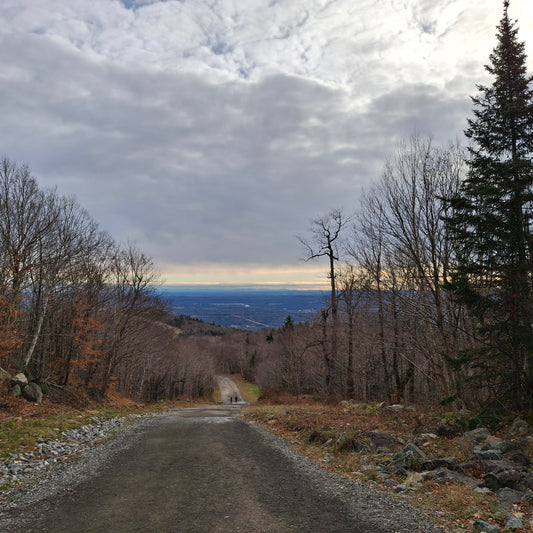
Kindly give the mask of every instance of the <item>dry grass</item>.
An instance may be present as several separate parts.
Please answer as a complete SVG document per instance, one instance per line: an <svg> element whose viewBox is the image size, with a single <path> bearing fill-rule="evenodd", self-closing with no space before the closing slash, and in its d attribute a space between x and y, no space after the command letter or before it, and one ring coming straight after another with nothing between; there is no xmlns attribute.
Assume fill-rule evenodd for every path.
<svg viewBox="0 0 533 533"><path fill-rule="evenodd" d="M196 404L186 400L171 402L161 402L144 406L136 403L113 392L109 399L103 404L94 403L83 409L76 408L65 404L53 403L46 399L40 405L26 401L20 398L10 397L5 406L0 409L0 460L8 457L9 453L18 453L32 449L39 440L60 438L62 432L89 424L96 418L109 418L143 413L167 411L191 406Z"/></svg>
<svg viewBox="0 0 533 533"><path fill-rule="evenodd" d="M408 501L446 531L453 533L474 531L472 524L476 517L503 527L505 517L498 511L496 497L491 494L486 495L475 492L472 487L456 483L426 480L414 486L413 490L399 495L394 493L395 485L407 482L403 478L391 476L382 477L377 468L379 461L388 457L369 452L356 453L351 445L353 439L367 443L369 431L378 431L395 435L398 440L398 448L390 452L389 457L422 433L430 432L431 425L441 418L453 419L455 414L442 411L433 412L405 411L399 413L388 413L371 404L365 409L353 409L348 406L318 404L303 400L297 405L266 405L260 404L248 407L243 414L245 418L258 424L288 441L295 450L311 459L323 468L359 480L388 493L393 497ZM472 446L460 437L428 440L423 448L428 457L443 457L456 456L460 461L472 458ZM531 508L526 506L515 511L523 515L524 523L531 521ZM343 432L347 434L349 446L336 441Z"/></svg>

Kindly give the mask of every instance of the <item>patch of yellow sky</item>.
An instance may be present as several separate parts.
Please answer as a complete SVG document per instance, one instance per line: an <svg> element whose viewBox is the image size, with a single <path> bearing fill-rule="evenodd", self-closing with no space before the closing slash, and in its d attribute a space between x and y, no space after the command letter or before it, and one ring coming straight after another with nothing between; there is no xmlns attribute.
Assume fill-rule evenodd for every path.
<svg viewBox="0 0 533 533"><path fill-rule="evenodd" d="M188 265L162 264L158 265L161 273L161 282L166 285L200 286L207 285L255 285L284 288L292 288L304 290L320 290L328 288L327 269L326 265L304 263L299 265L270 266L250 264L202 264Z"/></svg>

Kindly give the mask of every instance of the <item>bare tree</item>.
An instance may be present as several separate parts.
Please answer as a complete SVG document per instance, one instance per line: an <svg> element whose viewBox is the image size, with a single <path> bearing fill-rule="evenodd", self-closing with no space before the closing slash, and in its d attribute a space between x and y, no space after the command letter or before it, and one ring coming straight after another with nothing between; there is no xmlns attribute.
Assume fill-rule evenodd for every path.
<svg viewBox="0 0 533 533"><path fill-rule="evenodd" d="M304 260L308 261L324 257L328 257L329 267L328 276L330 283L331 342L328 342L326 325L328 317L328 311L322 309L323 333L323 342L322 346L326 372L325 379L326 389L329 395L333 394L335 364L338 348L337 344L338 328L338 299L336 279L336 265L340 257L341 232L349 222L351 218L345 217L341 209L332 209L329 213L313 220L310 230L311 237L307 239L298 235L298 239L306 251Z"/></svg>
<svg viewBox="0 0 533 533"><path fill-rule="evenodd" d="M443 396L453 396L457 391L453 373L446 363L447 357L456 351L461 342L461 313L445 292L443 285L454 259L453 249L447 237L443 222L446 206L443 199L459 187L463 171L463 153L459 146L453 145L445 150L435 147L431 141L414 136L409 142L401 144L386 165L380 180L364 197L357 224L356 235L351 244L351 254L372 280L376 295L379 320L379 334L385 379L389 383L394 378L394 397L405 398L406 388L416 375L429 379L433 383L426 388ZM428 337L431 332L431 343Z"/></svg>

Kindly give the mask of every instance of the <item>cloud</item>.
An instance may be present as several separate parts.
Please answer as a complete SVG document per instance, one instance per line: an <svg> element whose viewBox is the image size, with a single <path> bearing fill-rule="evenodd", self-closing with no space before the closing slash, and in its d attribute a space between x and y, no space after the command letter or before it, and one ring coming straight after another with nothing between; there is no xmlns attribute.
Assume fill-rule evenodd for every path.
<svg viewBox="0 0 533 533"><path fill-rule="evenodd" d="M272 270L296 263L301 251L294 235L306 230L309 220L335 206L354 210L361 191L377 177L397 141L418 131L444 143L462 133L471 105L468 96L485 74L482 67L494 43L495 26L501 15L499 6L488 8L484 2L409 0L372 1L324 0L284 2L253 0L237 3L226 0L199 1L111 0L4 0L0 6L0 74L1 152L31 166L41 182L77 196L99 222L119 240L133 239L169 271L184 274L199 265L208 273L218 271L207 265L265 265ZM514 1L513 10L525 10L525 2Z"/></svg>

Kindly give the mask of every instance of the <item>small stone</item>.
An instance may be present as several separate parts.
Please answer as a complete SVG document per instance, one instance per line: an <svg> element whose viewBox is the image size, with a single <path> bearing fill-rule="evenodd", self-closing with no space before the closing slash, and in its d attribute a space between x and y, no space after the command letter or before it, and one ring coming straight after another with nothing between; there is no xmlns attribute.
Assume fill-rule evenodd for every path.
<svg viewBox="0 0 533 533"><path fill-rule="evenodd" d="M352 442L353 450L359 453L360 453L364 451L369 451L369 446L365 442L354 439Z"/></svg>
<svg viewBox="0 0 533 533"><path fill-rule="evenodd" d="M457 458L453 457L446 457L444 458L437 458L428 460L423 462L421 466L425 470L435 470L441 468L446 468L450 470L457 470L459 466L459 462Z"/></svg>
<svg viewBox="0 0 533 533"><path fill-rule="evenodd" d="M346 449L346 445L350 446L351 445L351 441L348 437L345 431L337 438L336 443L336 447L339 449Z"/></svg>
<svg viewBox="0 0 533 533"><path fill-rule="evenodd" d="M405 406L404 406L400 404L395 404L384 407L383 406L383 411L392 413L394 414L399 413L405 410Z"/></svg>
<svg viewBox="0 0 533 533"><path fill-rule="evenodd" d="M514 451L519 449L519 445L517 443L510 441L503 441L501 442L496 444L492 446L490 446L490 448L498 450L505 454L511 451Z"/></svg>
<svg viewBox="0 0 533 533"><path fill-rule="evenodd" d="M424 476L421 474L417 472L410 472L407 478L404 483L406 486L411 487L418 484L424 480Z"/></svg>
<svg viewBox="0 0 533 533"><path fill-rule="evenodd" d="M417 458L418 459L424 459L426 456L424 452L417 446L413 443L410 443L405 446L403 450L403 454L407 456L413 456Z"/></svg>
<svg viewBox="0 0 533 533"><path fill-rule="evenodd" d="M479 519L476 519L473 524L474 530L486 533L500 533L500 528L497 526L491 524Z"/></svg>
<svg viewBox="0 0 533 533"><path fill-rule="evenodd" d="M518 488L523 491L528 493L533 494L533 473L529 472L531 473L527 473L521 477L520 481L518 484L517 488Z"/></svg>
<svg viewBox="0 0 533 533"><path fill-rule="evenodd" d="M513 514L511 514L507 516L505 528L506 526L506 530L512 531L521 530L523 529L523 522L518 517Z"/></svg>
<svg viewBox="0 0 533 533"><path fill-rule="evenodd" d="M388 433L385 433L377 431L371 431L368 435L369 439L375 449L380 450L393 450L397 447L397 442L396 437Z"/></svg>
<svg viewBox="0 0 533 533"><path fill-rule="evenodd" d="M485 440L490 436L490 432L487 428L481 427L464 433L463 436L468 440L475 443L479 443Z"/></svg>
<svg viewBox="0 0 533 533"><path fill-rule="evenodd" d="M417 437L423 441L427 441L425 442L436 440L438 439L438 436L436 434L432 433L423 433Z"/></svg>
<svg viewBox="0 0 533 533"><path fill-rule="evenodd" d="M437 424L431 428L434 433L441 437L453 437L462 433L462 430L460 426L456 424L451 424L446 421L442 421Z"/></svg>
<svg viewBox="0 0 533 533"><path fill-rule="evenodd" d="M500 488L496 493L498 500L498 506L500 510L506 511L510 511L513 505L521 502L523 498L523 493L520 491L512 489L508 487Z"/></svg>
<svg viewBox="0 0 533 533"><path fill-rule="evenodd" d="M410 490L409 487L403 484L399 484L395 487L394 492L397 493L401 493L406 492Z"/></svg>
<svg viewBox="0 0 533 533"><path fill-rule="evenodd" d="M504 458L512 462L525 467L529 467L531 463L530 459L526 454L519 450L515 450L505 454Z"/></svg>
<svg viewBox="0 0 533 533"><path fill-rule="evenodd" d="M516 470L504 470L497 472L492 472L485 475L483 479L483 484L488 487L492 490L497 490L501 488L508 487L513 487L520 481L522 476L520 472Z"/></svg>
<svg viewBox="0 0 533 533"><path fill-rule="evenodd" d="M479 447L475 447L473 452L474 456L478 459L483 460L481 461L499 460L502 458L503 454L500 450L484 450Z"/></svg>
<svg viewBox="0 0 533 533"><path fill-rule="evenodd" d="M499 449L498 446L503 442L505 442L501 438L491 435L489 435L485 440L483 444L483 446L487 449Z"/></svg>
<svg viewBox="0 0 533 533"><path fill-rule="evenodd" d="M519 417L517 417L514 421L511 427L508 432L507 436L510 438L518 438L527 436L533 434L533 428L524 420Z"/></svg>

